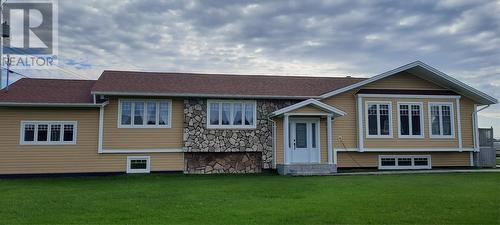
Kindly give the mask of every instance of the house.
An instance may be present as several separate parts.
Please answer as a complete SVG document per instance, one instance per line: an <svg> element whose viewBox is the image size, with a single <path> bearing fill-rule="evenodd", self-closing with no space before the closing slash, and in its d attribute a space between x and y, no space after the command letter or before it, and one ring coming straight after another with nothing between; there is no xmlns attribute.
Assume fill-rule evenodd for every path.
<svg viewBox="0 0 500 225"><path fill-rule="evenodd" d="M162 171L183 171L187 173L256 173L266 169L277 169L280 174L333 174L340 168L421 169L443 167L473 167L473 153L479 151L477 129L477 112L498 101L494 98L455 79L421 62L417 61L370 78L263 76L137 72L125 71L104 71L98 80L22 79L0 92L0 174L94 173L113 172L142 173Z"/></svg>

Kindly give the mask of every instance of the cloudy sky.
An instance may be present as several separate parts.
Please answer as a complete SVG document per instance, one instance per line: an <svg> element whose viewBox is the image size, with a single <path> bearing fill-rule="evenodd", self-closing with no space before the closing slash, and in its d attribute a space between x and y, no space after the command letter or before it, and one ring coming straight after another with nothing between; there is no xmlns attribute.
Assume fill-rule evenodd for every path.
<svg viewBox="0 0 500 225"><path fill-rule="evenodd" d="M459 0L453 1L418 0L414 1L355 1L351 0L323 1L224 1L220 0L206 1L173 1L59 0L59 69L44 71L19 71L26 75L35 77L77 78L96 79L104 69L262 74L333 76L351 76L369 77L416 60L420 60L485 92L500 99L500 1ZM481 113L481 126L495 125L500 128L500 106L493 106Z"/></svg>

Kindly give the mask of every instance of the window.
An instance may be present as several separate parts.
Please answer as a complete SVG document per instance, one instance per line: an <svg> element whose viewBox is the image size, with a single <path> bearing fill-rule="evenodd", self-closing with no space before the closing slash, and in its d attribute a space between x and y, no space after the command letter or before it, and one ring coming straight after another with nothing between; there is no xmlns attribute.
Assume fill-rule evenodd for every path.
<svg viewBox="0 0 500 225"><path fill-rule="evenodd" d="M454 123L453 110L452 103L429 103L429 128L430 126L429 132L431 138L454 138Z"/></svg>
<svg viewBox="0 0 500 225"><path fill-rule="evenodd" d="M248 128L256 128L256 101L240 101L218 100L207 100L207 110L208 114L207 127L210 128L229 129Z"/></svg>
<svg viewBox="0 0 500 225"><path fill-rule="evenodd" d="M148 156L128 156L127 159L127 173L149 173L150 171L150 157Z"/></svg>
<svg viewBox="0 0 500 225"><path fill-rule="evenodd" d="M119 100L119 115L118 128L169 128L170 124L171 100Z"/></svg>
<svg viewBox="0 0 500 225"><path fill-rule="evenodd" d="M387 138L392 137L392 124L391 119L392 121L391 111L392 107L390 102L377 103L373 102L366 102L366 127L367 137L374 137Z"/></svg>
<svg viewBox="0 0 500 225"><path fill-rule="evenodd" d="M423 122L422 103L398 103L398 117L399 137L406 138L423 138L423 130L422 132Z"/></svg>
<svg viewBox="0 0 500 225"><path fill-rule="evenodd" d="M380 155L379 158L379 169L431 169L431 155L396 155L392 156Z"/></svg>
<svg viewBox="0 0 500 225"><path fill-rule="evenodd" d="M66 121L21 121L21 133L20 144L26 145L30 145L32 144L36 145L40 144L41 145L46 144L50 145L63 144L76 144L76 122L74 121L64 122Z"/></svg>

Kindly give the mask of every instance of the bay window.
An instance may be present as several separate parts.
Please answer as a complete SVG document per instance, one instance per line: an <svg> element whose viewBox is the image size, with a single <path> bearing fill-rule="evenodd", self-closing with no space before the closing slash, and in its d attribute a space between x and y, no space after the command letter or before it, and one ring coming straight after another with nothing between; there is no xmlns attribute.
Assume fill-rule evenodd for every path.
<svg viewBox="0 0 500 225"><path fill-rule="evenodd" d="M454 138L454 124L453 107L452 103L429 103L429 132L431 138Z"/></svg>
<svg viewBox="0 0 500 225"><path fill-rule="evenodd" d="M398 103L398 121L399 137L406 138L423 138L423 116L422 103Z"/></svg>
<svg viewBox="0 0 500 225"><path fill-rule="evenodd" d="M366 129L367 137L371 137L388 138L392 137L392 121L391 111L392 107L390 102L366 102L366 112L365 110L366 118Z"/></svg>
<svg viewBox="0 0 500 225"><path fill-rule="evenodd" d="M119 117L118 126L120 128L169 128L170 124L171 100L119 100L119 112L118 119Z"/></svg>
<svg viewBox="0 0 500 225"><path fill-rule="evenodd" d="M236 128L256 128L256 101L241 101L219 100L207 100L207 111L208 115L207 126L209 128L225 128L229 129Z"/></svg>
<svg viewBox="0 0 500 225"><path fill-rule="evenodd" d="M20 144L27 145L41 145L72 144L76 144L76 121L22 121L21 124L20 140Z"/></svg>

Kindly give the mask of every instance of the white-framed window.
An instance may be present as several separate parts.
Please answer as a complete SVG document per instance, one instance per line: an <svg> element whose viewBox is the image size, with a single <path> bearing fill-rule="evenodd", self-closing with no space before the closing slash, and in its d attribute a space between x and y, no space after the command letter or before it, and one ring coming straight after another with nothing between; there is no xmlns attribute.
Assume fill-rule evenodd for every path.
<svg viewBox="0 0 500 225"><path fill-rule="evenodd" d="M128 156L127 159L127 173L150 173L150 156Z"/></svg>
<svg viewBox="0 0 500 225"><path fill-rule="evenodd" d="M171 128L171 114L172 104L171 100L158 99L152 100L128 99L120 99L118 109L118 128Z"/></svg>
<svg viewBox="0 0 500 225"><path fill-rule="evenodd" d="M432 169L431 162L431 155L379 155L379 164L378 168L381 169Z"/></svg>
<svg viewBox="0 0 500 225"><path fill-rule="evenodd" d="M423 129L423 104L420 102L412 103L408 103L404 102L400 103L398 101L398 134L400 138L424 138Z"/></svg>
<svg viewBox="0 0 500 225"><path fill-rule="evenodd" d="M207 128L228 129L256 129L256 120L257 116L256 111L256 101L250 100L241 101L233 100L207 100Z"/></svg>
<svg viewBox="0 0 500 225"><path fill-rule="evenodd" d="M392 106L391 102L381 102L367 101L365 105L365 113L366 135L369 138L392 138Z"/></svg>
<svg viewBox="0 0 500 225"><path fill-rule="evenodd" d="M449 103L439 102L431 102L428 104L429 118L429 133L431 138L454 138L454 119L453 104L448 102Z"/></svg>
<svg viewBox="0 0 500 225"><path fill-rule="evenodd" d="M76 144L77 128L77 121L21 121L20 128L20 145L49 145L72 144Z"/></svg>

